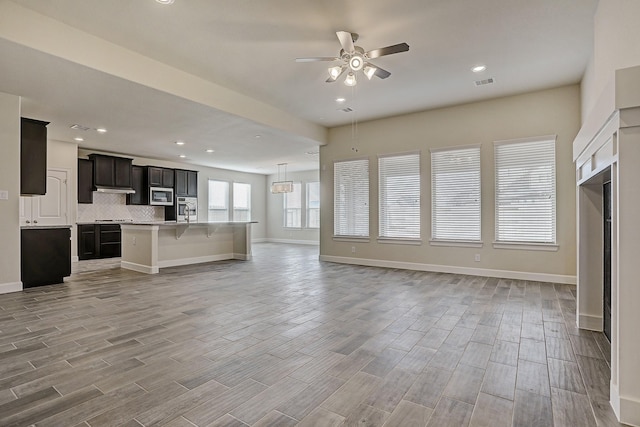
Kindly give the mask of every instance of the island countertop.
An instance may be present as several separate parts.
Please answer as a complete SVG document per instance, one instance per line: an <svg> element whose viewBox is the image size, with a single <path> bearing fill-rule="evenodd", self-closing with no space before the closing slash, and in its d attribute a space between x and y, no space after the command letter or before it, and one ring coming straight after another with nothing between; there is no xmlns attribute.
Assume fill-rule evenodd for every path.
<svg viewBox="0 0 640 427"><path fill-rule="evenodd" d="M179 221L133 221L120 224L122 232L122 248L121 267L145 273L154 274L159 272L160 268L232 259L245 260L251 260L251 225L257 221L229 222L217 222L199 221L193 222Z"/></svg>

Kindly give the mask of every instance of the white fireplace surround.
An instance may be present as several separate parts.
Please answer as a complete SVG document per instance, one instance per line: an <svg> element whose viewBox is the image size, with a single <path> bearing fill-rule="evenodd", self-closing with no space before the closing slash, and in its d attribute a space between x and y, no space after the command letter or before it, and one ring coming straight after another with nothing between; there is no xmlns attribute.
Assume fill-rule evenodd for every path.
<svg viewBox="0 0 640 427"><path fill-rule="evenodd" d="M577 225L577 323L579 328L599 331L603 330L603 203L602 184L610 180L612 197L611 286L611 369L610 402L620 422L640 427L640 334L638 330L640 323L640 286L638 280L640 276L640 150L640 66L616 70L614 79L606 88L572 144L576 169Z"/></svg>

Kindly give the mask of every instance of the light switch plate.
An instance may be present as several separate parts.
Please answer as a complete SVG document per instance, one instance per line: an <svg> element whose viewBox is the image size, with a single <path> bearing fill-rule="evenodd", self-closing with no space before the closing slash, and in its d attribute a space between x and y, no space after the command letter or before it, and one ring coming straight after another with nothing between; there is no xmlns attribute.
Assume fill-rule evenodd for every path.
<svg viewBox="0 0 640 427"><path fill-rule="evenodd" d="M9 192L6 190L0 190L0 200L8 200L9 196Z"/></svg>

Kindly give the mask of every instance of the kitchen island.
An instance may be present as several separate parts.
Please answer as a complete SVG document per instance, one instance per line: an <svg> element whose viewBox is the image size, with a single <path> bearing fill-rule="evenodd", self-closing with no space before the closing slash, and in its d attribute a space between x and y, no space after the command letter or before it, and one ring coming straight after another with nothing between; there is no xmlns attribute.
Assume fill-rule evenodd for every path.
<svg viewBox="0 0 640 427"><path fill-rule="evenodd" d="M168 221L166 222L134 222L121 224L122 236L122 248L121 267L127 269L150 274L157 274L161 268L233 259L244 260L251 260L251 224L256 222L184 222Z"/></svg>

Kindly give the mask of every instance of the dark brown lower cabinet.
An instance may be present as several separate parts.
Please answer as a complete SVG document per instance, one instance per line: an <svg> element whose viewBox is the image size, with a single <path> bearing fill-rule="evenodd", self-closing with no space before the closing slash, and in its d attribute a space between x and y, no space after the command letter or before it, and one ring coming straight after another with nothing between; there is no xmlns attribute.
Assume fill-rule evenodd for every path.
<svg viewBox="0 0 640 427"><path fill-rule="evenodd" d="M121 232L120 225L116 224L80 224L78 227L78 256L79 260L119 257L121 256Z"/></svg>
<svg viewBox="0 0 640 427"><path fill-rule="evenodd" d="M24 288L62 283L66 277L71 275L71 228L33 228L21 229L21 279Z"/></svg>

